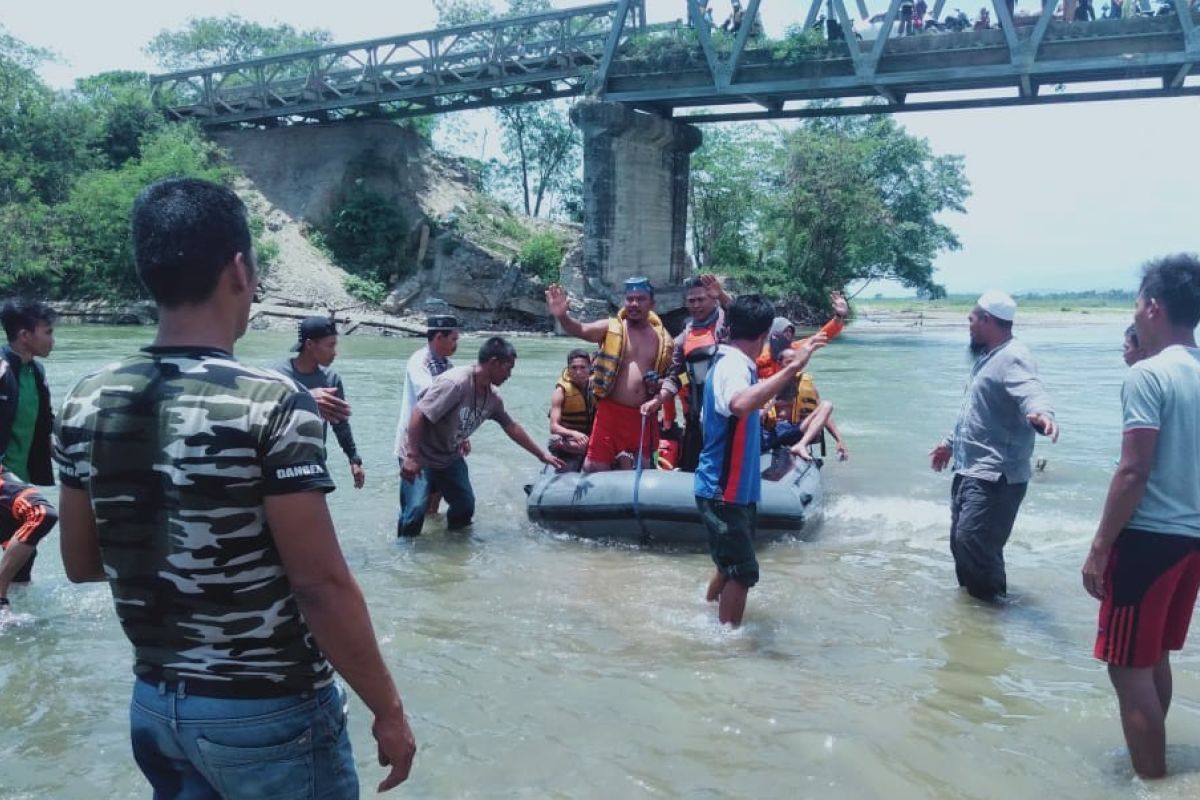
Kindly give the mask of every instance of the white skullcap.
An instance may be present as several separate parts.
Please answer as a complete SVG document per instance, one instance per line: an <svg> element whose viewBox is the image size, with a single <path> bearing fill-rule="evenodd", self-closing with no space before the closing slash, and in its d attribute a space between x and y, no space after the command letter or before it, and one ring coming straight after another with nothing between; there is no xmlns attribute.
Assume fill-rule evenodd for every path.
<svg viewBox="0 0 1200 800"><path fill-rule="evenodd" d="M978 307L995 318L1011 322L1014 318L1017 306L1016 301L1008 293L998 290L989 290L980 296L977 302Z"/></svg>

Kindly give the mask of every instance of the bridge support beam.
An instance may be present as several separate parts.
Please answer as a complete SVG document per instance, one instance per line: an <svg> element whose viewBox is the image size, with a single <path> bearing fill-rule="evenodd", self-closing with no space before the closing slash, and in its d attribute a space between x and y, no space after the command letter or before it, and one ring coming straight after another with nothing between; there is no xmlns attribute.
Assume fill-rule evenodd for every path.
<svg viewBox="0 0 1200 800"><path fill-rule="evenodd" d="M690 155L703 141L698 128L634 110L622 104L585 99L572 108L571 119L584 133L584 222L583 287L569 287L589 298L616 302L623 279L631 275L646 275L659 287L677 287L687 274L686 227Z"/></svg>

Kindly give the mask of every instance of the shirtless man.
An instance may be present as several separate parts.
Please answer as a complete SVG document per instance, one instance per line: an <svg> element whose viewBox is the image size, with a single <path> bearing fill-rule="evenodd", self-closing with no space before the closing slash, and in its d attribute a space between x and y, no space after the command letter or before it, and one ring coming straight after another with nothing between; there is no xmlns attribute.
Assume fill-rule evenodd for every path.
<svg viewBox="0 0 1200 800"><path fill-rule="evenodd" d="M656 420L648 420L641 414L641 405L658 392L660 378L670 363L674 343L654 311L654 289L647 278L636 277L625 280L625 303L620 312L613 318L584 323L570 317L568 295L562 287L552 284L545 293L549 310L565 333L601 346L593 367L593 391L597 400L595 420L583 467L585 473L617 468L628 469L634 467L640 442L643 463L652 465L652 455L658 446L658 426Z"/></svg>

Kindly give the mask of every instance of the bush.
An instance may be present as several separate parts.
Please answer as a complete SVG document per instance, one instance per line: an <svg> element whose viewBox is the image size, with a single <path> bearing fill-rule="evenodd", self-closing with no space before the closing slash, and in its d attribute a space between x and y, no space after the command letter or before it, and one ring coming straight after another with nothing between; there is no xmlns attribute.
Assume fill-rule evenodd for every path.
<svg viewBox="0 0 1200 800"><path fill-rule="evenodd" d="M388 293L387 285L379 281L351 274L344 278L343 285L347 292L358 300L374 305L379 305L383 303Z"/></svg>
<svg viewBox="0 0 1200 800"><path fill-rule="evenodd" d="M403 216L395 204L380 194L364 188L357 181L350 190L339 197L323 229L324 239L338 264L353 274L385 283L394 274L403 275L408 271L405 257L407 238L407 230Z"/></svg>
<svg viewBox="0 0 1200 800"><path fill-rule="evenodd" d="M559 269L565 250L564 242L557 234L548 231L535 234L527 240L520 252L518 259L521 266L526 272L537 276L546 284L559 281Z"/></svg>

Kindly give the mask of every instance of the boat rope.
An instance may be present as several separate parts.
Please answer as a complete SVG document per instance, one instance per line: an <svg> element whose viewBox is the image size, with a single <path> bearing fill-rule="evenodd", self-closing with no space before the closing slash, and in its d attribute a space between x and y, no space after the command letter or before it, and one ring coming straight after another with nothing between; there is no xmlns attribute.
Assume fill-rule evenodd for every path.
<svg viewBox="0 0 1200 800"><path fill-rule="evenodd" d="M648 416L643 412L641 419L638 448L636 460L636 468L633 492L633 512L641 531L641 544L648 544L652 538L641 516L639 503L640 489L640 482L642 477L644 462L644 450L645 434Z"/></svg>

